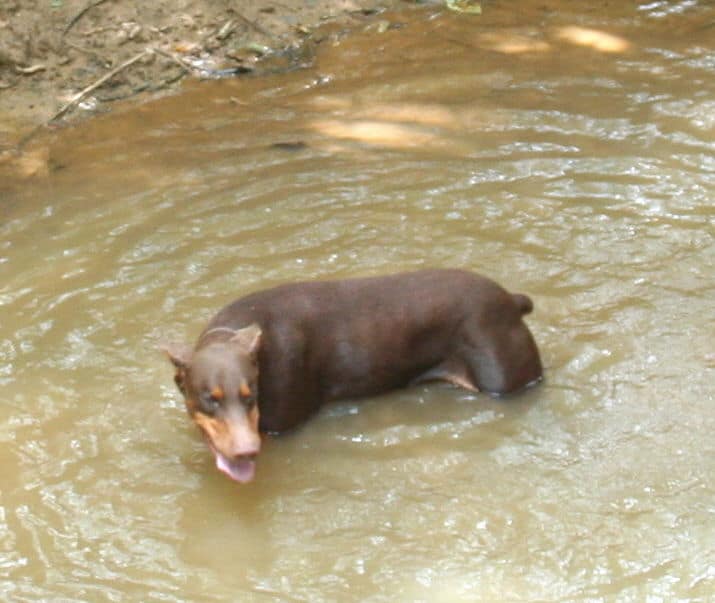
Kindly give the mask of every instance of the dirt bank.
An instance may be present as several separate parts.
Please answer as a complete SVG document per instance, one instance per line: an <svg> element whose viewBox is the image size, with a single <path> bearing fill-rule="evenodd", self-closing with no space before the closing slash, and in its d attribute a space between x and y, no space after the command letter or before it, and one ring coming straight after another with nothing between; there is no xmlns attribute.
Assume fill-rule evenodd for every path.
<svg viewBox="0 0 715 603"><path fill-rule="evenodd" d="M380 12L406 3L395 0L158 0L151 2L134 2L127 0L51 0L42 4L31 0L5 0L0 7L0 160L10 155L18 142L38 125L73 120L109 109L113 100L174 92L184 77L225 77L233 74L295 68L311 61L310 47L317 42L314 30L327 22L339 23L347 28L358 27L379 19Z"/></svg>

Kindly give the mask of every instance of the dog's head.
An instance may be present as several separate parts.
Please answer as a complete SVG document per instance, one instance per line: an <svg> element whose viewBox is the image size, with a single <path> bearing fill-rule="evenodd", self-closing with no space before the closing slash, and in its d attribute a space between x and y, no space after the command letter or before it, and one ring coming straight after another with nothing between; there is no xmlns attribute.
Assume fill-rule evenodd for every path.
<svg viewBox="0 0 715 603"><path fill-rule="evenodd" d="M254 324L231 333L226 329L226 336L219 339L212 339L194 350L190 346L168 345L164 348L176 370L175 379L177 386L184 396L189 415L202 431L216 459L217 468L234 480L243 483L251 481L255 473L255 460L261 445L259 430L258 381L257 352L259 348L262 334L260 327Z"/></svg>

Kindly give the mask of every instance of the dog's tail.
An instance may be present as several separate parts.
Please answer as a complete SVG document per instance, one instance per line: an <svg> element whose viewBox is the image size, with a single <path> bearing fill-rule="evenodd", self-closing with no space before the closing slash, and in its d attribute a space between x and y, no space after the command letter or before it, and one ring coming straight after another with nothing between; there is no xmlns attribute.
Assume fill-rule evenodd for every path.
<svg viewBox="0 0 715 603"><path fill-rule="evenodd" d="M516 293L517 294L512 294L512 298L519 309L522 315L529 314L533 309L533 302L527 295Z"/></svg>

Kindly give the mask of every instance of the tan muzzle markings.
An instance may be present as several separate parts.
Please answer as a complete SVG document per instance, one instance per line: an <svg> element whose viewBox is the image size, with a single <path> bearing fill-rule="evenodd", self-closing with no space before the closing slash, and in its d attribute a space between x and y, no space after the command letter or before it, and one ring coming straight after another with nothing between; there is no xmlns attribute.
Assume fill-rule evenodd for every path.
<svg viewBox="0 0 715 603"><path fill-rule="evenodd" d="M229 459L239 456L248 456L257 454L260 450L261 440L258 429L259 417L258 407L254 405L250 410L238 409L231 409L222 417L211 417L199 411L195 412L192 417L195 422L206 435L215 451Z"/></svg>

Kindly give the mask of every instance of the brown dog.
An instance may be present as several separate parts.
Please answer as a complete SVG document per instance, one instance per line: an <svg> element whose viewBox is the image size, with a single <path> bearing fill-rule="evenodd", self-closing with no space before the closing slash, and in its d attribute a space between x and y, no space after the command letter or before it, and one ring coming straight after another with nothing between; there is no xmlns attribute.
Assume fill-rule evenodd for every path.
<svg viewBox="0 0 715 603"><path fill-rule="evenodd" d="M261 447L261 432L282 432L304 421L327 401L370 396L422 381L444 380L464 388L498 394L509 393L541 380L542 370L538 349L522 317L533 309L531 300L525 295L511 294L487 278L459 270L427 270L383 277L289 284L248 295L221 309L201 334L195 346L168 346L166 351L176 368L175 382L185 398L189 414L203 432L216 458L217 467L237 482L249 482L255 475L255 458Z"/></svg>

